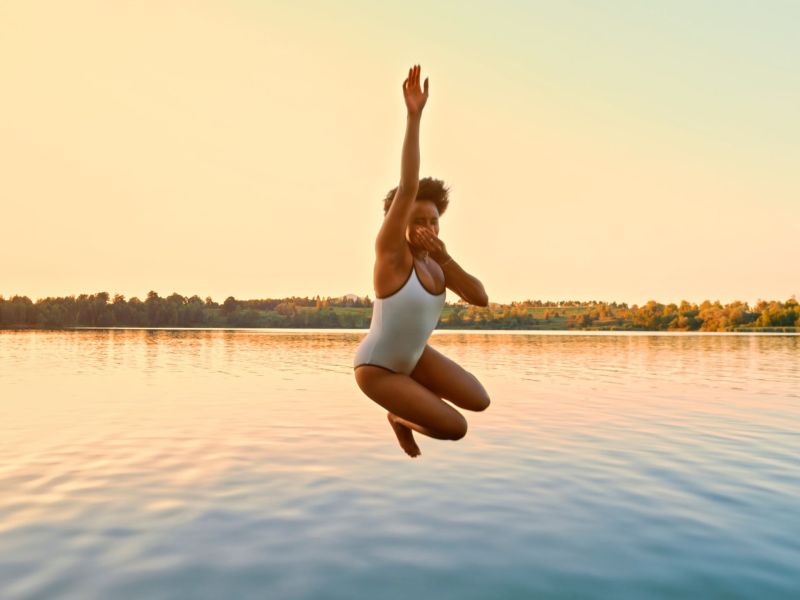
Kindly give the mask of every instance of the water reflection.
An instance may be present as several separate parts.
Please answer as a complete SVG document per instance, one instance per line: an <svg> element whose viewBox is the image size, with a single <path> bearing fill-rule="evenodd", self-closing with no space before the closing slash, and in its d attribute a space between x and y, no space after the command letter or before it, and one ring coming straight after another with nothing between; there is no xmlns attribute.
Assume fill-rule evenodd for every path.
<svg viewBox="0 0 800 600"><path fill-rule="evenodd" d="M360 393L352 378L352 354L365 332L232 330L81 330L65 332L0 332L0 573L5 584L3 598L362 597L400 598L416 592L439 597L790 597L800 586L797 573L800 482L796 458L800 449L800 369L798 336L499 334L480 332L436 332L429 343L480 377L493 400L485 413L465 413L471 430L459 443L418 438L424 455L413 463L398 449L380 408Z"/></svg>

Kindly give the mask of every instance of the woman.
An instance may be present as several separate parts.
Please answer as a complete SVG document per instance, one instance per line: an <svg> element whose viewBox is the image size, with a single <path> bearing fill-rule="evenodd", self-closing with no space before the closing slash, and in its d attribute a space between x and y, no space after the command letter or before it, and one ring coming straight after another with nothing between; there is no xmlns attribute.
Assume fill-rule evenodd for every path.
<svg viewBox="0 0 800 600"><path fill-rule="evenodd" d="M488 394L477 378L427 344L427 340L438 321L448 288L470 303L481 306L488 306L488 298L481 282L464 271L448 253L444 243L438 237L440 216L448 204L447 191L440 181L429 178L419 181L419 131L422 111L428 98L428 78L424 82L424 92L420 88L420 66L416 65L410 69L402 87L408 112L399 186L390 192L385 201L385 216L375 243L376 258L374 270L375 299L370 329L356 351L354 369L356 383L366 395L388 411L387 417L403 450L411 457L421 454L413 436L413 430L437 439L458 440L466 434L467 423L464 417L444 399L465 410L484 411L489 405Z"/></svg>

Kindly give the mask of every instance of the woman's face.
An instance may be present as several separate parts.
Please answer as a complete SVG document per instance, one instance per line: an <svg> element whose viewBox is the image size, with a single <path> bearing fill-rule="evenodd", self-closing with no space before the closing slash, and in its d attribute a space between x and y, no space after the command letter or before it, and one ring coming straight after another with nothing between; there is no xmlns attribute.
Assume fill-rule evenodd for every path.
<svg viewBox="0 0 800 600"><path fill-rule="evenodd" d="M415 201L406 231L406 238L409 244L413 247L420 247L413 243L411 235L413 230L425 228L431 231L434 235L438 237L439 229L439 213L435 203L431 201L423 200Z"/></svg>

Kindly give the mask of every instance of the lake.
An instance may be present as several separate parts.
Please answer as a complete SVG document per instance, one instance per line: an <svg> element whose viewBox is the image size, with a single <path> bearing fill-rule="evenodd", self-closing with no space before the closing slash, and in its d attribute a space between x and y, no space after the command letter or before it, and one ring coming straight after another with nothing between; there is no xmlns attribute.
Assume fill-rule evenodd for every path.
<svg viewBox="0 0 800 600"><path fill-rule="evenodd" d="M400 448L381 408L361 393L352 376L352 355L366 330L198 330L91 329L68 331L0 331L0 596L4 599L349 599L682 598L800 598L800 335L437 331L429 343L476 375L486 387L493 404L484 412L461 411L470 423L466 438L447 442L415 435L423 455L411 460Z"/></svg>

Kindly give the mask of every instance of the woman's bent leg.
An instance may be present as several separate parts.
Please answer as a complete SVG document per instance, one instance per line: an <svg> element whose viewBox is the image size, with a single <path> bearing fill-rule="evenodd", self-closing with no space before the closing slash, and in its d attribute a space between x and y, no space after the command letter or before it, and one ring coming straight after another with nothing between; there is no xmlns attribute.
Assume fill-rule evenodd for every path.
<svg viewBox="0 0 800 600"><path fill-rule="evenodd" d="M460 408L476 411L483 411L489 406L490 400L487 392L478 379L471 373L427 344L410 377L439 397L448 400Z"/></svg>
<svg viewBox="0 0 800 600"><path fill-rule="evenodd" d="M406 375L398 373L392 373L379 367L364 365L355 369L356 381L362 391L375 402L394 415L397 422L423 434L438 439L456 440L465 436L467 429L466 419L454 408L425 387Z"/></svg>

